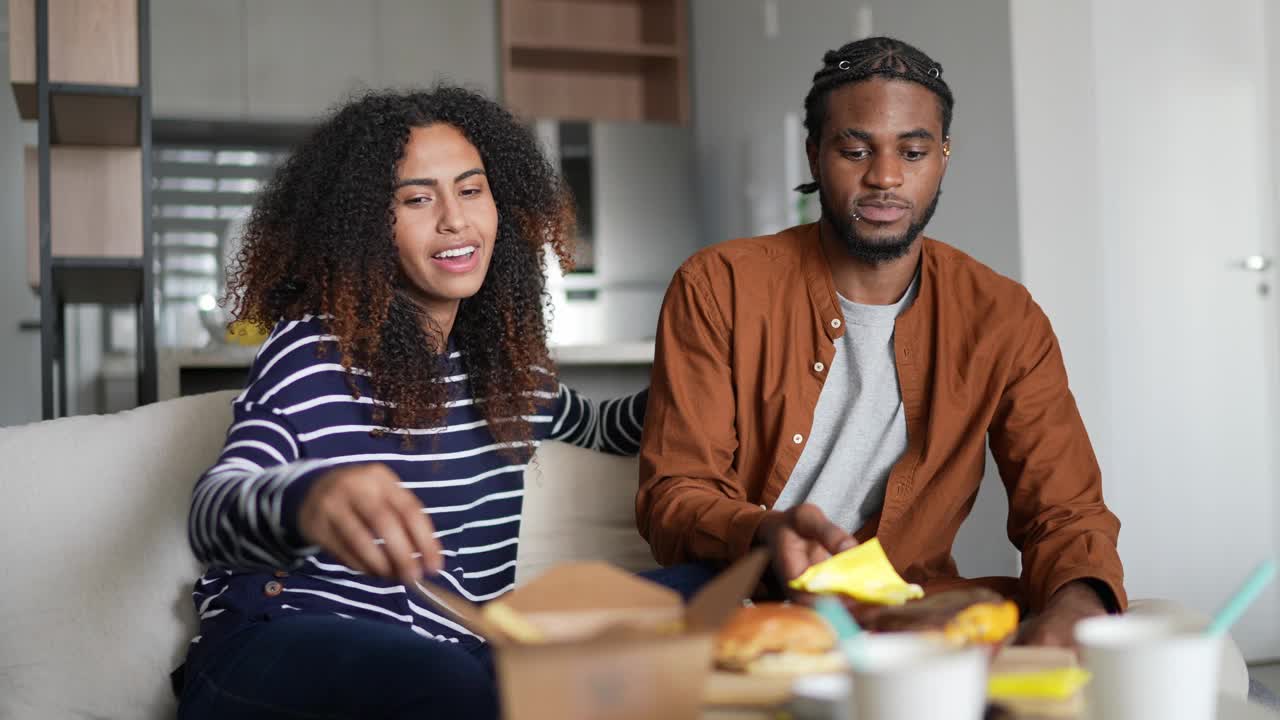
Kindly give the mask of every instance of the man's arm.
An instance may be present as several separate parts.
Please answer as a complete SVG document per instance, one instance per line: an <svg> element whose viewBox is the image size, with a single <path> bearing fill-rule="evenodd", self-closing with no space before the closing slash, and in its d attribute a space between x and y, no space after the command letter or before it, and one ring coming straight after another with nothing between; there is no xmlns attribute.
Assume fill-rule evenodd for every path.
<svg viewBox="0 0 1280 720"><path fill-rule="evenodd" d="M1047 317L1028 295L1020 347L1007 385L990 427L990 445L1009 496L1009 538L1023 553L1022 588L1033 613L1080 611L1090 589L1098 598L1097 610L1123 610L1127 604L1117 543L1120 523L1103 502L1100 469L1068 384L1060 349Z"/></svg>
<svg viewBox="0 0 1280 720"><path fill-rule="evenodd" d="M636 501L637 524L657 560L664 566L693 560L708 561L731 560L746 554L767 511L748 501L733 464L737 447L735 387L733 383L730 332L727 321L704 280L685 267L676 273L665 297L656 334L656 348L640 455L640 483Z"/></svg>

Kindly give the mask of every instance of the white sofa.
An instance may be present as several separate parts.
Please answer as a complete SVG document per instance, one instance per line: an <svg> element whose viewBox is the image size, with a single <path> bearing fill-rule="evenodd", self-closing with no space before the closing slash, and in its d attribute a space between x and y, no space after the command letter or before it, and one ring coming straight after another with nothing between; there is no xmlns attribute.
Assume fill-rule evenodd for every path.
<svg viewBox="0 0 1280 720"><path fill-rule="evenodd" d="M223 392L177 399L114 415L77 417L0 430L0 528L0 718L7 720L98 720L173 719L175 706L167 675L181 660L196 623L189 592L200 571L188 548L185 524L193 482L215 459L230 421L233 393ZM634 460L547 442L528 471L517 580L527 579L554 563L576 559L602 559L635 571L656 566L635 528L633 504L637 473Z"/></svg>
<svg viewBox="0 0 1280 720"><path fill-rule="evenodd" d="M195 627L189 592L200 571L190 553L184 529L194 479L216 458L230 419L231 392L177 399L114 415L71 418L0 430L0 529L0 720L172 719L175 705L168 684L168 672L179 663ZM637 476L635 461L548 442L529 471L516 581L525 580L558 561L598 558L637 572L655 566L634 526L633 501ZM1248 683L1242 658L1234 647L1224 660L1223 690L1243 698Z"/></svg>

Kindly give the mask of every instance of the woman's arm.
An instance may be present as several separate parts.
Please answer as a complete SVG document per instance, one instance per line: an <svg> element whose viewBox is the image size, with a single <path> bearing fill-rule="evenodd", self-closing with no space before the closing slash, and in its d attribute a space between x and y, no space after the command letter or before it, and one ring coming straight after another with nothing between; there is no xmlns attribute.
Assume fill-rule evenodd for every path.
<svg viewBox="0 0 1280 720"><path fill-rule="evenodd" d="M579 446L612 454L635 456L639 450L648 393L647 388L635 394L596 403L560 382L555 404L550 438Z"/></svg>
<svg viewBox="0 0 1280 720"><path fill-rule="evenodd" d="M285 418L260 405L245 410L246 403L236 402L234 420L228 431L224 447L216 462L196 483L189 515L188 533L192 548L198 560L207 565L242 568L284 568L319 550L306 542L298 527L298 507L311 485L327 468L316 462L300 459L296 434Z"/></svg>
<svg viewBox="0 0 1280 720"><path fill-rule="evenodd" d="M434 529L419 500L401 485L395 473L382 464L336 465L330 461L299 458L297 435L282 417L259 405L248 411L236 403L236 417L217 463L197 481L189 517L189 538L196 557L206 565L258 570L293 567L304 557L326 550L352 569L371 575L398 579L407 584L419 580L425 572L438 572L443 565L439 542L434 537Z"/></svg>

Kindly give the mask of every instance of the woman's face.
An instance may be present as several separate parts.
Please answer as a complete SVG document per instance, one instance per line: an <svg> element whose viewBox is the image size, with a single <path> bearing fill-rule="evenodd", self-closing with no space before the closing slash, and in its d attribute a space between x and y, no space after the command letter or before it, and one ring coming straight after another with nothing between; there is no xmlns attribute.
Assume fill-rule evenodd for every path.
<svg viewBox="0 0 1280 720"><path fill-rule="evenodd" d="M498 226L497 210L479 153L460 131L450 125L438 123L412 129L402 159L397 166L393 205L395 218L394 236L401 267L413 296L429 313L451 318L460 301L479 292L490 263Z"/></svg>

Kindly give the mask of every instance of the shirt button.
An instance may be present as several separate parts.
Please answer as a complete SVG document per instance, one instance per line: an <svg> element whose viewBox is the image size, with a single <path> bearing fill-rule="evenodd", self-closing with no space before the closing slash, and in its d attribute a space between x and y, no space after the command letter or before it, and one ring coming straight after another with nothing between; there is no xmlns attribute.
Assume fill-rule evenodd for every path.
<svg viewBox="0 0 1280 720"><path fill-rule="evenodd" d="M796 444L801 444L804 439L802 435L797 433L793 437L793 442Z"/></svg>
<svg viewBox="0 0 1280 720"><path fill-rule="evenodd" d="M815 371L820 373L825 369L825 365L821 362L816 362L813 367Z"/></svg>
<svg viewBox="0 0 1280 720"><path fill-rule="evenodd" d="M830 322L831 327L838 329L841 325L841 320L837 319L832 319Z"/></svg>
<svg viewBox="0 0 1280 720"><path fill-rule="evenodd" d="M275 597L281 594L284 588L282 584L274 580L265 583L263 590L264 594L268 597Z"/></svg>

